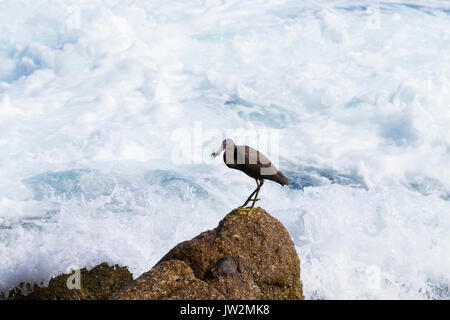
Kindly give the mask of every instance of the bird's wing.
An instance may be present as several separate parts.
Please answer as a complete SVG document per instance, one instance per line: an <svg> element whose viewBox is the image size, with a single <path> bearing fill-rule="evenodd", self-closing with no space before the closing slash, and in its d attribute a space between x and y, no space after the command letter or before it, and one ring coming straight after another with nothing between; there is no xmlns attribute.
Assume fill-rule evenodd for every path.
<svg viewBox="0 0 450 320"><path fill-rule="evenodd" d="M258 151L250 147L245 145L246 146L237 146L237 163L238 165L242 164L248 172L252 172L256 176L260 175L264 176L273 175L278 172L277 168L272 163L265 155Z"/></svg>

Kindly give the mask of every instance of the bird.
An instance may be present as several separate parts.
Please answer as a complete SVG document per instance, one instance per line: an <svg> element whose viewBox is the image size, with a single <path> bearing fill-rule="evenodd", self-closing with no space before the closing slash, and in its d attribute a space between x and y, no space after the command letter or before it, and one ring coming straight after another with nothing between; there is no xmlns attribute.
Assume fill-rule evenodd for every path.
<svg viewBox="0 0 450 320"><path fill-rule="evenodd" d="M255 179L257 186L255 190L250 195L245 202L240 208L246 207L251 200L252 202L252 206L246 208L253 208L256 202L260 200L257 197L265 179L276 182L283 186L289 184L289 179L280 171L274 165L264 154L246 145L236 145L232 139L226 138L222 143L218 149L210 155L214 158L218 156L224 151L223 159L227 167L242 171L250 177Z"/></svg>

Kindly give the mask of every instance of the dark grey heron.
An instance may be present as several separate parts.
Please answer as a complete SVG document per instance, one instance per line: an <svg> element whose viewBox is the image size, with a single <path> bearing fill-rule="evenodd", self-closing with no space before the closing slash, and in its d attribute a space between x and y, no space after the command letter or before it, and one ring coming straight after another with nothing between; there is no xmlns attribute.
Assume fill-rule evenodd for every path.
<svg viewBox="0 0 450 320"><path fill-rule="evenodd" d="M242 171L249 176L255 179L257 187L250 195L241 207L245 207L251 200L252 202L250 209L254 207L256 201L260 201L257 197L265 179L274 181L284 186L289 184L288 178L272 164L268 158L260 152L246 145L236 146L232 139L225 139L222 143L218 150L210 155L213 157L217 157L225 150L223 157L225 164L230 168Z"/></svg>

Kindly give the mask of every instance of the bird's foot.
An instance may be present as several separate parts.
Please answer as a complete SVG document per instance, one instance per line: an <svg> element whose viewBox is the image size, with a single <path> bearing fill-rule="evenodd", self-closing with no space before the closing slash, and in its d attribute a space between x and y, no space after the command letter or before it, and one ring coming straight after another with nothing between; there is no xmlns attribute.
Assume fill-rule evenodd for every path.
<svg viewBox="0 0 450 320"><path fill-rule="evenodd" d="M253 199L248 202L252 202L252 205L251 206L247 206L246 207L247 203L245 203L237 208L242 209L249 209L253 208L256 201L260 201L260 199Z"/></svg>
<svg viewBox="0 0 450 320"><path fill-rule="evenodd" d="M238 209L245 210L249 210L253 209L254 205L254 203L250 206L243 206L245 205L238 207Z"/></svg>

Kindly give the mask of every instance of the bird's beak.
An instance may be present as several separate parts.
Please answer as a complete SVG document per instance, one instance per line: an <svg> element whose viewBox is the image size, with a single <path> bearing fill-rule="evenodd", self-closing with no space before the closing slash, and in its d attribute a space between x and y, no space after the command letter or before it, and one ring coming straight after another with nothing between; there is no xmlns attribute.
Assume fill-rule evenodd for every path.
<svg viewBox="0 0 450 320"><path fill-rule="evenodd" d="M211 154L211 158L212 156L213 158L219 156L222 151L224 150L223 145L221 145L217 151Z"/></svg>

